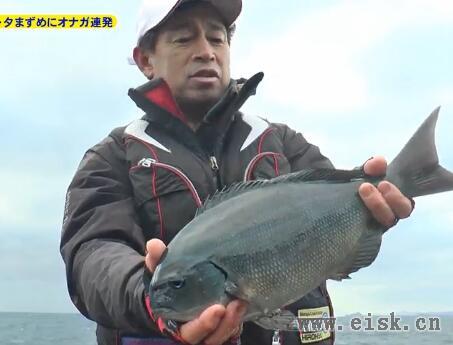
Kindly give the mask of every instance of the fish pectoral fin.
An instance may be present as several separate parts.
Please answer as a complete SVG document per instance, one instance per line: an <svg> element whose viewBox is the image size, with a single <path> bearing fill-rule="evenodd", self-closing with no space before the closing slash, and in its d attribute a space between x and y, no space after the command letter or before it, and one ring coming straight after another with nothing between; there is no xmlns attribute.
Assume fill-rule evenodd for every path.
<svg viewBox="0 0 453 345"><path fill-rule="evenodd" d="M242 291L236 283L230 280L226 280L225 283L225 292L229 295L235 298L243 300L247 302L251 300L250 296L249 296L243 291Z"/></svg>
<svg viewBox="0 0 453 345"><path fill-rule="evenodd" d="M267 316L263 316L260 318L253 321L262 328L273 330L290 331L298 331L299 327L297 318L294 314L287 310L280 310L272 315Z"/></svg>
<svg viewBox="0 0 453 345"><path fill-rule="evenodd" d="M236 283L233 282L229 280L225 281L225 291L229 294L233 296L238 297L238 294L240 294L239 288Z"/></svg>

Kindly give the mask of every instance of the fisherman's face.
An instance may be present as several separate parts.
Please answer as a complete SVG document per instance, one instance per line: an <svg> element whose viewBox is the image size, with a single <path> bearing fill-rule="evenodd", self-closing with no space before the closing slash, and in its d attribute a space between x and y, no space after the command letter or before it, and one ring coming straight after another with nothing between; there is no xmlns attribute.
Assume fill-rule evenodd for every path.
<svg viewBox="0 0 453 345"><path fill-rule="evenodd" d="M220 98L230 81L230 49L228 41L226 28L216 10L209 4L201 2L188 8L177 10L158 31L155 48L148 56L150 78L163 78L169 86L176 100L183 110L188 107L198 106L202 109L212 107Z"/></svg>

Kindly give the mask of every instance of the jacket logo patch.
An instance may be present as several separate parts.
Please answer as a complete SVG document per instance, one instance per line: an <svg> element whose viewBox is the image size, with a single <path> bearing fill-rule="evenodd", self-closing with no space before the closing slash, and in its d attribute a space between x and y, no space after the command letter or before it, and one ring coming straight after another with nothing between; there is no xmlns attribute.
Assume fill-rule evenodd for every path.
<svg viewBox="0 0 453 345"><path fill-rule="evenodd" d="M299 323L301 326L301 331L300 338L302 344L310 344L322 341L327 339L331 337L330 329L326 329L326 324L322 321L330 319L330 310L328 306L323 307L306 309L298 309L298 315Z"/></svg>
<svg viewBox="0 0 453 345"><path fill-rule="evenodd" d="M151 158L143 158L138 162L138 166L143 166L141 167L150 168L153 164L157 163L155 162L157 161Z"/></svg>

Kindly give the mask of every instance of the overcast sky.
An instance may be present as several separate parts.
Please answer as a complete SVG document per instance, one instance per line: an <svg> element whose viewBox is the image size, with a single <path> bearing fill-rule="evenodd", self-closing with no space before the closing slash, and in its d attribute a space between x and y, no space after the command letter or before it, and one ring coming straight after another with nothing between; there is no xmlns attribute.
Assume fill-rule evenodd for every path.
<svg viewBox="0 0 453 345"><path fill-rule="evenodd" d="M350 168L360 165L371 156L381 154L391 160L427 115L438 105L442 105L437 131L437 143L441 163L453 171L453 1L437 0L278 1L244 0L244 7L232 45L232 73L234 77L248 77L259 71L265 72L265 78L257 93L244 107L245 111L287 124L300 131L339 167ZM85 150L102 139L113 128L127 123L139 115L127 93L127 89L146 82L136 68L127 64L127 57L134 42L135 22L138 1L109 0L37 1L15 0L13 5L0 4L0 13L111 13L118 17L118 28L106 31L0 31L0 131L0 155L2 162L0 179L0 311L75 312L67 295L63 266L58 249L65 191ZM373 265L352 275L352 281L329 283L337 313L409 311L453 311L453 193L419 198L413 216L385 235L380 255Z"/></svg>

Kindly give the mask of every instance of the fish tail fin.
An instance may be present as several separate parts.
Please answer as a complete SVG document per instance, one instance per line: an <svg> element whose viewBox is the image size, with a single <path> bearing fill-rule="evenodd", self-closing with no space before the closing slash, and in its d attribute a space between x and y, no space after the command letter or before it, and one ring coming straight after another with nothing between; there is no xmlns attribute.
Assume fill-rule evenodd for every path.
<svg viewBox="0 0 453 345"><path fill-rule="evenodd" d="M453 173L443 168L439 163L435 142L435 128L440 108L441 107L437 107L419 128L398 155L390 164L387 169L386 179L398 187L402 193L409 197L414 197L438 193L453 190Z"/></svg>

